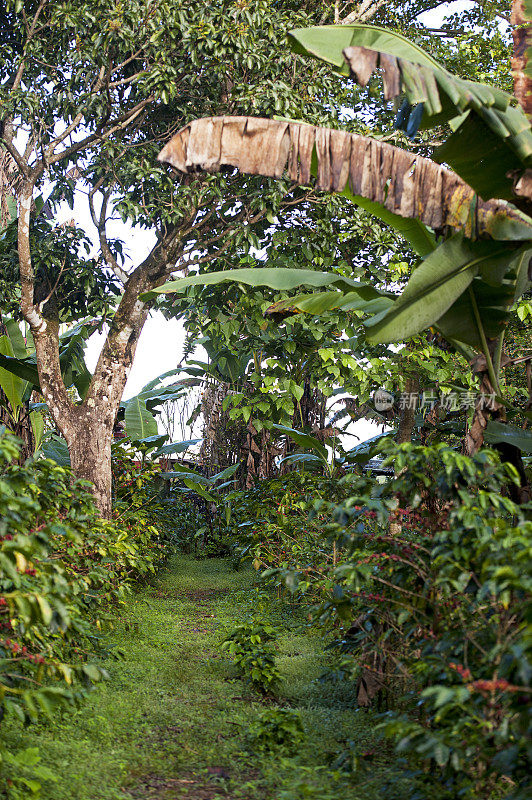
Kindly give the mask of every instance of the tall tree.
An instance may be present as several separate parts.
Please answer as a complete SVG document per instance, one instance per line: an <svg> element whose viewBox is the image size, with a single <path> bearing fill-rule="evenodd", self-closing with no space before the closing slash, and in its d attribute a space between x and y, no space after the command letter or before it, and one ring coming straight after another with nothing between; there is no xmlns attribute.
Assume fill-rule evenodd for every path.
<svg viewBox="0 0 532 800"><path fill-rule="evenodd" d="M103 514L109 514L111 498L110 443L117 410L150 304L139 300L140 294L164 281L173 272L232 249L237 229L248 237L251 223L265 219L269 209L280 204L283 193L275 187L265 196L257 182L239 179L171 182L163 168L154 168L156 152L176 127L198 112L247 110L294 115L313 112L309 91L327 91L329 77L314 68L309 69L303 93L294 86L293 59L284 43L287 28L311 19L289 3L217 1L206 7L184 0L139 0L125 4L102 0L65 1L19 0L2 5L0 59L0 149L18 179L17 264L13 262L12 252L0 244L0 257L13 280L4 302L19 303L19 311L31 327L36 348L41 390L57 425L67 441L75 473L93 482L95 498ZM106 318L110 327L93 377L77 403L67 392L59 357L59 326L94 315ZM48 225L34 205L37 192L49 195L49 208L84 192L100 248L95 257L81 257L82 232ZM144 260L125 259L122 243L109 237L109 223L117 212L128 223L155 233L155 245ZM45 234L54 258L45 260L35 242Z"/></svg>
<svg viewBox="0 0 532 800"><path fill-rule="evenodd" d="M336 19L373 21L419 31L421 11L434 7L432 0L382 3L378 0L347 4L262 0L220 0L204 5L187 0L134 0L125 4L111 0L0 0L0 149L9 155L18 183L17 264L13 264L11 235L0 246L2 265L11 271L13 289L8 297L31 327L36 347L40 386L57 425L67 440L75 473L93 482L96 499L103 514L110 512L110 446L116 413L150 304L138 296L165 281L170 273L229 254L237 241L250 240L250 224L267 229L269 216L278 212L288 187L239 176L193 179L182 177L176 183L154 160L159 147L180 127L197 115L248 113L338 124L347 90L314 61L296 62L285 44L287 30ZM58 342L60 326L88 316L106 318L110 328L94 375L77 402L70 397L62 375ZM35 196L45 192L49 209L83 191L98 237L98 250L94 256L82 257L83 235L75 230L50 226L35 205ZM121 242L113 240L108 230L115 212L130 224L154 233L155 244L145 259L125 259Z"/></svg>

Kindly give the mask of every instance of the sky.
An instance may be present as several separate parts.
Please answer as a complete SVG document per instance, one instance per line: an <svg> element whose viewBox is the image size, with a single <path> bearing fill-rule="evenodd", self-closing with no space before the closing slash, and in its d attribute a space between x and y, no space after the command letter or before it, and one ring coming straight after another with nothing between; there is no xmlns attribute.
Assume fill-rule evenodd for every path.
<svg viewBox="0 0 532 800"><path fill-rule="evenodd" d="M181 322L174 320L165 320L160 312L155 312L148 318L140 337L134 362L125 388L124 399L128 399L138 393L144 385L161 374L175 367L182 358L185 333ZM153 233L126 227L118 220L109 225L109 237L118 236L124 240L126 253L134 255L133 261L137 265L151 249L155 240ZM77 193L73 211L66 204L59 212L59 222L67 221L73 218L91 235L96 246L96 231L90 219L86 197L82 193ZM381 426L367 420L360 420L349 427L350 435L345 437L344 446L350 447L381 432ZM427 26L438 27L447 14L464 9L475 4L462 0L457 0L425 13L420 18ZM87 366L93 371L105 338L101 335L95 334L90 339L87 352ZM203 359L206 355L198 349L195 357Z"/></svg>

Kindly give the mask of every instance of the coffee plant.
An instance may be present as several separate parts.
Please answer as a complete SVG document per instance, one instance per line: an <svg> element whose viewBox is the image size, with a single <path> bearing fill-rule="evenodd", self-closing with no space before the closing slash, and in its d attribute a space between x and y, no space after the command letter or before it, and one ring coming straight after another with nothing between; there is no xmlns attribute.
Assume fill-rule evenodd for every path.
<svg viewBox="0 0 532 800"><path fill-rule="evenodd" d="M73 480L70 471L49 460L29 461L23 466L14 464L19 452L19 441L4 432L0 437L0 719L12 717L27 725L73 708L97 682L108 677L106 670L97 663L96 657L107 652L102 632L109 623L109 609L121 602L132 580L153 572L164 554L165 545L156 528L142 515L107 521L97 515L87 484ZM10 753L0 747L0 757L3 768L0 787L16 799L18 791L37 794L46 771L35 754L25 751ZM153 508L149 518L154 521Z"/></svg>
<svg viewBox="0 0 532 800"><path fill-rule="evenodd" d="M250 742L255 750L265 752L279 752L292 753L303 740L304 736L304 731L300 715L295 710L279 708L263 710L258 717L251 725L249 729Z"/></svg>

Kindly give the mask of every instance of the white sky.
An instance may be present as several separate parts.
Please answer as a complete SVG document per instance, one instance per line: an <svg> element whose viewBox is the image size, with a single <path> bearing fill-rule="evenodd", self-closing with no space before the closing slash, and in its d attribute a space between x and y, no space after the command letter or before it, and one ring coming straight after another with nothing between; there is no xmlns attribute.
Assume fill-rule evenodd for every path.
<svg viewBox="0 0 532 800"><path fill-rule="evenodd" d="M134 362L124 393L125 399L137 394L144 385L159 375L174 368L182 358L185 335L182 324L175 320L166 321L159 312L151 315L145 325L140 337ZM109 235L120 237L125 241L125 253L134 254L133 261L137 265L151 249L155 240L152 233L125 227L121 222L117 221L109 226ZM89 215L87 202L85 196L78 193L73 211L65 205L58 215L58 222L68 221L73 217L93 238L96 244L96 232ZM366 420L361 420L349 426L351 435L346 435L343 440L345 447L350 447L381 432L381 426ZM475 3L456 0L424 14L420 18L427 26L438 27L447 14L472 6ZM89 341L87 352L87 365L92 372L96 364L97 359L103 345L103 336L96 334ZM201 352L196 356L201 359L205 357Z"/></svg>

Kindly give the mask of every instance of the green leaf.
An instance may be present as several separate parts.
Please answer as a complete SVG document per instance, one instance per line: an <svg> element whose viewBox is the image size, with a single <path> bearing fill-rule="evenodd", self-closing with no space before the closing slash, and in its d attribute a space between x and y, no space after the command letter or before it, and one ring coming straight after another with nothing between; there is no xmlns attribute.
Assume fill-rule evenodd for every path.
<svg viewBox="0 0 532 800"><path fill-rule="evenodd" d="M302 448L313 450L318 454L326 461L327 461L328 456L326 448L320 440L310 435L286 426L275 424L271 427L288 436Z"/></svg>
<svg viewBox="0 0 532 800"><path fill-rule="evenodd" d="M179 442L169 443L157 449L151 456L155 457L162 455L169 455L184 452L191 447L202 442L202 438L197 439L185 440Z"/></svg>
<svg viewBox="0 0 532 800"><path fill-rule="evenodd" d="M509 200L513 198L513 181L507 177L507 172L522 169L522 163L506 142L489 129L477 114L468 113L463 123L434 153L434 159L440 163L446 163L485 200L492 198L500 198ZM473 141L475 146L470 146Z"/></svg>
<svg viewBox="0 0 532 800"><path fill-rule="evenodd" d="M0 360L0 387L5 394L14 412L18 410L22 404L25 386L23 380L12 372L5 369L1 366L2 362ZM8 337L4 335L0 337L0 355L13 359L13 347Z"/></svg>
<svg viewBox="0 0 532 800"><path fill-rule="evenodd" d="M365 323L368 328L368 340L374 343L381 343L405 340L437 322L464 293L480 271L489 276L508 270L516 249L505 243L488 241L473 242L464 238L460 232L444 242L415 269L406 288L398 299L384 315L372 318Z"/></svg>
<svg viewBox="0 0 532 800"><path fill-rule="evenodd" d="M233 476L240 466L240 461L238 463L231 465L220 472L211 477L208 481L213 485L219 481L223 481Z"/></svg>
<svg viewBox="0 0 532 800"><path fill-rule="evenodd" d="M288 455L279 461L282 463L293 463L291 464L299 463L318 464L324 467L324 459L317 455L310 453L294 453Z"/></svg>
<svg viewBox="0 0 532 800"><path fill-rule="evenodd" d="M34 358L22 359L16 358L0 353L0 368L13 374L32 384L36 389L40 391L40 386L37 367Z"/></svg>
<svg viewBox="0 0 532 800"><path fill-rule="evenodd" d="M43 444L42 449L44 456L56 462L59 466L70 467L70 456L67 444L64 438L55 434L52 434L51 438Z"/></svg>
<svg viewBox="0 0 532 800"><path fill-rule="evenodd" d="M187 487L188 488L193 491L206 500L210 502L216 503L216 498L210 493L200 484L195 481L188 478L184 478L184 482Z"/></svg>
<svg viewBox="0 0 532 800"><path fill-rule="evenodd" d="M28 354L28 349L19 325L14 319L6 319L3 324L4 324L7 334L12 346L13 354L16 358L25 358Z"/></svg>
<svg viewBox="0 0 532 800"><path fill-rule="evenodd" d="M401 35L386 29L375 26L365 25L331 25L327 26L316 26L291 30L288 35L288 39L294 51L306 55L311 55L334 66L344 75L349 75L349 69L342 52L346 47L358 46L385 52L396 57L407 59L412 62L425 65L432 68L442 69L438 62L429 55L421 48Z"/></svg>
<svg viewBox="0 0 532 800"><path fill-rule="evenodd" d="M393 213L374 201L358 196L352 194L347 185L343 194L354 202L359 206L378 218L400 233L411 245L414 250L419 256L424 257L434 250L436 246L436 239L434 233L426 226L418 220L405 218Z"/></svg>
<svg viewBox="0 0 532 800"><path fill-rule="evenodd" d="M491 287L478 276L472 282L468 290L456 300L448 311L437 321L436 326L446 339L472 346L478 351L482 350L482 341L469 292L473 294L486 339L497 339L510 317L510 308L513 302L514 286L510 283L497 287Z"/></svg>
<svg viewBox="0 0 532 800"><path fill-rule="evenodd" d="M41 444L44 431L44 416L40 411L34 410L31 411L29 416L33 434L35 442L35 452L39 450Z"/></svg>
<svg viewBox="0 0 532 800"><path fill-rule="evenodd" d="M153 299L159 294L181 293L190 286L201 285L215 285L228 281L236 282L252 286L266 286L279 291L290 290L303 285L318 287L331 285L348 287L353 291L357 291L363 299L372 299L381 295L369 284L363 284L335 273L325 273L311 270L280 268L244 268L197 275L179 279L167 283L141 296L143 300Z"/></svg>
<svg viewBox="0 0 532 800"><path fill-rule="evenodd" d="M490 420L486 428L484 436L484 440L486 444L491 444L504 443L513 445L524 452L532 454L532 431L522 429L515 426Z"/></svg>
<svg viewBox="0 0 532 800"><path fill-rule="evenodd" d="M126 402L124 415L126 431L127 435L133 440L143 439L150 436L154 436L158 434L158 430L157 423L154 417L147 409L145 402L138 395Z"/></svg>
<svg viewBox="0 0 532 800"><path fill-rule="evenodd" d="M460 118L451 137L436 153L437 159L448 164L486 200L493 197L512 199L512 183L506 172L521 169L532 164L532 133L529 120L520 106L513 105L511 95L495 87L461 79L451 74L420 48L396 32L370 25L346 25L342 26L324 26L292 30L288 37L295 52L311 55L330 64L343 75L353 74L364 86L373 71L380 67L384 75L385 97L389 100L403 92L415 115L423 107L422 127L427 128ZM396 125L405 130L405 120L401 119ZM356 48L344 55L345 48ZM375 55L368 59L368 51L373 51ZM406 125L408 135L414 135Z"/></svg>

